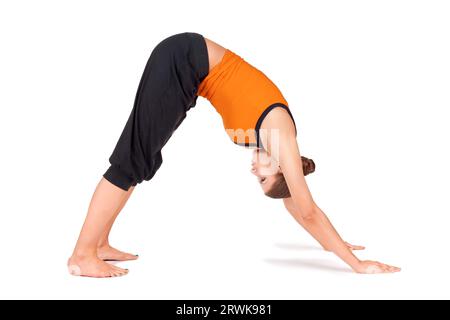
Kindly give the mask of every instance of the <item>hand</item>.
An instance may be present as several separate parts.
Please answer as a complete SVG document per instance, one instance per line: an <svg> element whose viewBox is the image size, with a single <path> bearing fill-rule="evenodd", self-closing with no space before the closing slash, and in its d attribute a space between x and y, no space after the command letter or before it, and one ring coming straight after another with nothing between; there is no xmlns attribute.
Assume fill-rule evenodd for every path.
<svg viewBox="0 0 450 320"><path fill-rule="evenodd" d="M375 261L360 261L353 269L356 273L367 274L389 273L399 272L401 269L397 267L392 266Z"/></svg>
<svg viewBox="0 0 450 320"><path fill-rule="evenodd" d="M345 242L346 246L351 250L355 250L353 251L360 250L364 250L365 248L364 246L354 245L351 244L347 242ZM326 248L323 248L327 251L332 251Z"/></svg>
<svg viewBox="0 0 450 320"><path fill-rule="evenodd" d="M364 250L365 248L364 246L354 245L351 244L347 242L345 242L345 243L350 250Z"/></svg>

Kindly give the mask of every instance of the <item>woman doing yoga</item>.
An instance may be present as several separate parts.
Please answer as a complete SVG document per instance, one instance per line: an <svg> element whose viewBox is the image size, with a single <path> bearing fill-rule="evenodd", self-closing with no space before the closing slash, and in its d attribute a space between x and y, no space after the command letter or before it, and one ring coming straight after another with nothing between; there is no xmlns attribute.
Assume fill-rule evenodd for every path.
<svg viewBox="0 0 450 320"><path fill-rule="evenodd" d="M110 264L105 261L137 260L137 256L119 251L109 244L109 234L116 218L124 206L137 184L151 179L162 164L162 149L174 132L185 118L188 111L195 106L199 95L208 99L222 118L226 132L235 144L254 149L251 171L257 178L264 194L272 198L282 199L287 210L301 226L317 240L325 250L332 251L357 273L387 273L400 271L399 268L374 261L361 261L351 251L365 248L344 242L326 216L313 199L304 177L316 169L313 161L300 155L296 138L297 128L287 102L278 88L269 78L238 55L197 33L185 32L170 36L159 43L152 52L147 62L138 87L132 111L109 159L110 165L99 182L92 197L86 218L73 253L68 262L69 272L74 275L93 277L112 277L126 275L129 271Z"/></svg>

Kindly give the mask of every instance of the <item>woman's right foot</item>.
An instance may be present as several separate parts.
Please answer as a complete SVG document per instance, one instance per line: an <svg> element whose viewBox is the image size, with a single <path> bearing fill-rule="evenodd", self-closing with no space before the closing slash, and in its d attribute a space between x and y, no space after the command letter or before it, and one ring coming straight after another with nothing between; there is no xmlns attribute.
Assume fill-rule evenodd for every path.
<svg viewBox="0 0 450 320"><path fill-rule="evenodd" d="M68 261L68 269L70 274L75 276L79 276L99 278L119 277L128 274L128 269L124 269L111 265L107 263L95 256L77 256L73 255Z"/></svg>

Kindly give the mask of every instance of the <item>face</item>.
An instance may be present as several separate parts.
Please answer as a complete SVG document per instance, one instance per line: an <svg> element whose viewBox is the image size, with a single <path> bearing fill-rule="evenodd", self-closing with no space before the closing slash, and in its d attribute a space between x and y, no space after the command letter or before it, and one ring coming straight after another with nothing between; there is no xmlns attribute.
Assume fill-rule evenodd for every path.
<svg viewBox="0 0 450 320"><path fill-rule="evenodd" d="M263 149L255 149L253 153L253 157L251 165L251 173L257 177L258 181L262 188L265 194L272 186L275 180L275 175L281 172L280 168L277 162L271 158L267 152Z"/></svg>

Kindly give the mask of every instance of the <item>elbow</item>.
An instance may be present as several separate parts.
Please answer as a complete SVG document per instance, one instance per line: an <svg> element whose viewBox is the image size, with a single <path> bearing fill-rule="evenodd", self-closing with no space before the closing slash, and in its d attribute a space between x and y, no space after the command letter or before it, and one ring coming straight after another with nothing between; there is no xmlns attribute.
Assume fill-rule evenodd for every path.
<svg viewBox="0 0 450 320"><path fill-rule="evenodd" d="M315 207L311 206L311 207L302 208L301 211L301 216L304 221L311 221L309 222L315 221L318 215L318 213Z"/></svg>

